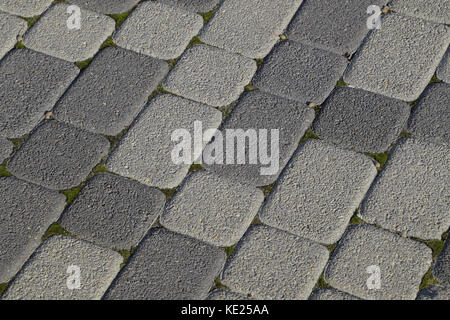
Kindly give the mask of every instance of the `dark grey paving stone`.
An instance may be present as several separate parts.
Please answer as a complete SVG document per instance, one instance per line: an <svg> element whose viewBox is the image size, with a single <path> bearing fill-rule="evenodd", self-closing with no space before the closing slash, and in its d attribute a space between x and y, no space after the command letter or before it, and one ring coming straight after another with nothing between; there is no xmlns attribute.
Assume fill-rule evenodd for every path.
<svg viewBox="0 0 450 320"><path fill-rule="evenodd" d="M190 300L205 299L215 279L223 268L226 257L224 250L209 245L194 239L177 234L160 228L152 230L143 240L126 266L115 280L105 296L107 300Z"/></svg>
<svg viewBox="0 0 450 320"><path fill-rule="evenodd" d="M363 299L400 300L411 300L415 299L422 279L432 263L432 251L425 244L405 238L367 224L358 224L348 229L335 250L324 272L325 281L333 287ZM372 277L376 276L373 272L369 272L372 266L378 266L380 273L380 288L369 289Z"/></svg>
<svg viewBox="0 0 450 320"><path fill-rule="evenodd" d="M255 86L264 91L301 102L305 102L317 104L321 104L331 92L347 66L347 59L339 55L298 43L290 41L286 41L277 45L264 61L263 65L256 74L252 82Z"/></svg>
<svg viewBox="0 0 450 320"><path fill-rule="evenodd" d="M58 102L54 111L54 115L58 119L90 131L111 136L116 136L130 124L144 106L148 98L157 87L168 71L168 66L166 62L116 47L109 47L102 50Z"/></svg>
<svg viewBox="0 0 450 320"><path fill-rule="evenodd" d="M15 0L2 0L0 3L0 10L6 12L16 15L26 17L32 17L40 15L43 12L49 7L53 0L19 0L21 1Z"/></svg>
<svg viewBox="0 0 450 320"><path fill-rule="evenodd" d="M230 287L233 291L259 299L307 299L324 268L329 255L328 250L323 246L276 229L261 225L257 225L250 228L237 246L233 254L228 261L223 274L223 284Z"/></svg>
<svg viewBox="0 0 450 320"><path fill-rule="evenodd" d="M450 300L450 288L448 288L436 285L435 285L428 287L420 291L418 296L415 300Z"/></svg>
<svg viewBox="0 0 450 320"><path fill-rule="evenodd" d="M102 296L119 271L124 258L118 253L75 238L56 235L46 240L35 252L30 259L10 284L2 299L9 300L100 300ZM70 279L74 274L70 266L77 266L80 271L80 289L69 289Z"/></svg>
<svg viewBox="0 0 450 320"><path fill-rule="evenodd" d="M355 52L368 32L367 23L368 16L367 9L370 5L377 5L381 8L388 1L384 0L304 0L301 7L290 24L287 31L287 35L289 39L322 48L343 55Z"/></svg>
<svg viewBox="0 0 450 320"><path fill-rule="evenodd" d="M250 81L257 69L256 62L248 58L212 47L204 45L195 45L186 51L176 65L169 74L164 84L165 89L175 94L183 96L189 99L217 107L227 106L239 98L245 87Z"/></svg>
<svg viewBox="0 0 450 320"><path fill-rule="evenodd" d="M436 74L437 78L445 82L450 84L450 58L449 60L450 54L450 49L448 49L437 70L436 69Z"/></svg>
<svg viewBox="0 0 450 320"><path fill-rule="evenodd" d="M123 23L118 31L114 34L113 38L116 44L122 47L155 57L156 58L168 60L177 58L181 55L188 45L193 37L197 34L203 26L203 18L199 15L173 6L162 4L158 2L147 1L140 4Z"/></svg>
<svg viewBox="0 0 450 320"><path fill-rule="evenodd" d="M384 16L381 28L370 33L353 59L351 64L344 75L344 81L352 86L398 99L408 101L416 100L430 81L446 50L450 41L450 32L448 27L423 20L391 13Z"/></svg>
<svg viewBox="0 0 450 320"><path fill-rule="evenodd" d="M251 299L244 295L230 291L220 290L214 290L214 291L210 293L206 300L231 300L229 301L236 300L236 301L243 300L247 300Z"/></svg>
<svg viewBox="0 0 450 320"><path fill-rule="evenodd" d="M422 239L440 239L442 234L450 228L450 217L448 213L450 188L450 155L447 147L413 139L402 139L394 148L382 172L377 178L362 205L359 215L366 222L379 225L384 228Z"/></svg>
<svg viewBox="0 0 450 320"><path fill-rule="evenodd" d="M399 13L411 16L444 24L450 24L450 1L446 0L393 0L389 5L392 10Z"/></svg>
<svg viewBox="0 0 450 320"><path fill-rule="evenodd" d="M50 189L57 190L69 189L78 186L107 153L109 148L109 141L105 138L71 126L53 121L48 121L36 129L29 138L14 155L8 163L7 167L9 171L19 178L41 185Z"/></svg>
<svg viewBox="0 0 450 320"><path fill-rule="evenodd" d="M105 14L118 14L127 12L133 8L140 0L107 0L109 1L101 0L69 0L66 2L73 4L92 10L98 12Z"/></svg>
<svg viewBox="0 0 450 320"><path fill-rule="evenodd" d="M413 136L424 140L428 140L440 144L440 143L450 145L450 110L449 106L450 100L450 85L443 83L433 83L427 87L416 107L413 109L413 113L409 123L409 131Z"/></svg>
<svg viewBox="0 0 450 320"><path fill-rule="evenodd" d="M225 122L221 127L221 132L223 136L223 156L220 160L223 164L218 164L206 159L203 165L206 169L224 177L258 186L266 186L274 182L297 148L299 142L306 131L310 126L315 115L314 110L300 103L275 96L257 90L244 93L230 115L226 118ZM237 164L237 156L239 151L237 142L234 142L234 156L228 155L233 159L234 164L226 164L227 150L227 130L244 130L256 130L256 140L254 144L250 142L250 146L256 146L263 135L260 130L267 130L267 139L263 141L267 144L267 154L272 164L262 163L260 152L265 157L266 153L262 152L260 147L256 150L258 157L256 164L250 164L249 157L250 151L249 142L245 146L245 164ZM271 152L271 138L275 141L276 137L271 135L272 128L279 130L279 141L277 145L279 149L279 157L275 151ZM211 154L216 144L212 143L205 148L204 154Z"/></svg>
<svg viewBox="0 0 450 320"><path fill-rule="evenodd" d="M107 161L107 168L111 171L136 180L145 184L165 189L173 188L179 185L187 174L190 166L195 160L193 155L190 162L180 163L175 163L172 158L172 152L176 149L177 143L172 141L172 134L179 129L186 129L194 138L194 127L196 121L201 121L203 130L217 129L222 121L222 114L214 108L173 95L161 95L154 98L142 113L123 139L109 157ZM192 142L191 156L194 154L193 141ZM206 145L204 141L202 148Z"/></svg>
<svg viewBox="0 0 450 320"><path fill-rule="evenodd" d="M9 157L13 151L14 145L13 143L6 139L0 137L0 163L2 163L5 159Z"/></svg>
<svg viewBox="0 0 450 320"><path fill-rule="evenodd" d="M362 152L379 153L385 153L397 139L400 134L406 127L411 108L406 102L390 98L362 90L348 87L340 87L334 91L322 106L320 113L313 126L313 131L321 138L341 146Z"/></svg>
<svg viewBox="0 0 450 320"><path fill-rule="evenodd" d="M115 21L110 17L96 13L92 11L81 8L81 21L79 30L68 28L67 21L70 16L67 12L69 4L63 3L57 3L48 10L24 36L23 44L28 48L59 58L72 62L83 61L93 57L100 48L104 41L111 35L115 28Z"/></svg>
<svg viewBox="0 0 450 320"><path fill-rule="evenodd" d="M229 247L237 243L250 225L263 201L264 196L262 191L249 185L240 184L232 180L225 179L204 171L197 171L189 176L177 190L177 192L167 205L160 221L162 225L170 230L181 233L220 247Z"/></svg>
<svg viewBox="0 0 450 320"><path fill-rule="evenodd" d="M45 112L51 110L56 102L79 73L79 69L68 62L26 49L15 49L6 56L0 63L0 105L2 105L2 111L0 114L0 136L12 138L18 138L30 132L44 117Z"/></svg>
<svg viewBox="0 0 450 320"><path fill-rule="evenodd" d="M332 244L339 240L346 228L352 216L359 205L377 174L377 169L369 157L328 144L318 140L309 140L300 147L283 172L261 210L259 215L263 223L320 243Z"/></svg>
<svg viewBox="0 0 450 320"><path fill-rule="evenodd" d="M194 12L198 12L205 13L209 12L215 8L222 0L159 0L159 2L170 5L182 8L189 11Z"/></svg>
<svg viewBox="0 0 450 320"><path fill-rule="evenodd" d="M94 176L81 191L75 200L63 214L60 220L60 224L71 233L83 239L104 247L108 247L118 250L129 250L137 245L147 232L163 210L166 198L162 192L134 181L115 175L107 173Z"/></svg>
<svg viewBox="0 0 450 320"><path fill-rule="evenodd" d="M450 287L450 239L449 237L446 241L444 249L440 253L433 270L433 273L436 278L440 283L441 284L445 286Z"/></svg>
<svg viewBox="0 0 450 320"><path fill-rule="evenodd" d="M318 288L320 289L315 290L309 298L309 300L327 300L325 301L332 300L342 301L345 300L360 300L360 299L344 292L339 291L335 289L330 288L332 289Z"/></svg>
<svg viewBox="0 0 450 320"><path fill-rule="evenodd" d="M0 177L0 192L1 196L0 207L0 283L6 283L13 277L41 242L41 238L50 225L57 220L64 208L66 199L63 195L55 191L51 191L39 186L11 177Z"/></svg>
<svg viewBox="0 0 450 320"><path fill-rule="evenodd" d="M0 59L10 50L14 47L18 40L18 37L23 35L26 30L28 26L27 22L23 19L4 13L0 12Z"/></svg>

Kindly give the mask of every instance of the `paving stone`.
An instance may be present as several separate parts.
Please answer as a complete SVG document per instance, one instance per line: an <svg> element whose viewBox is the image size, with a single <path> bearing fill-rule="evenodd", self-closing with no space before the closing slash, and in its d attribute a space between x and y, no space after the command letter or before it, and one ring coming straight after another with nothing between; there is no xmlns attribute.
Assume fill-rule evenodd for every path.
<svg viewBox="0 0 450 320"><path fill-rule="evenodd" d="M217 107L227 106L239 98L245 87L250 81L257 69L256 62L250 59L212 47L204 45L195 45L186 51L178 62L173 70L169 73L164 85L165 89L175 94L183 96L189 99L211 105Z"/></svg>
<svg viewBox="0 0 450 320"><path fill-rule="evenodd" d="M19 149L8 163L7 169L17 177L41 185L50 189L59 190L69 189L78 186L107 153L109 148L109 141L105 138L71 126L53 121L46 122L35 130L30 137Z"/></svg>
<svg viewBox="0 0 450 320"><path fill-rule="evenodd" d="M0 12L0 59L10 50L14 47L18 40L18 37L23 35L26 30L28 25L26 21L20 18L3 13Z"/></svg>
<svg viewBox="0 0 450 320"><path fill-rule="evenodd" d="M332 244L339 240L349 222L351 217L363 199L377 173L376 167L369 157L330 145L318 140L309 140L301 146L283 172L260 212L260 219L266 224L324 244Z"/></svg>
<svg viewBox="0 0 450 320"><path fill-rule="evenodd" d="M277 45L264 61L263 65L258 71L252 81L255 86L264 91L301 102L305 102L317 104L321 104L331 92L347 66L347 59L339 55L305 45L289 41L285 41Z"/></svg>
<svg viewBox="0 0 450 320"><path fill-rule="evenodd" d="M159 223L170 230L181 233L220 247L229 247L237 243L243 235L253 220L264 199L263 192L255 187L237 183L232 180L225 179L204 171L197 171L189 176L177 190L177 192L167 205Z"/></svg>
<svg viewBox="0 0 450 320"><path fill-rule="evenodd" d="M324 273L325 281L335 288L364 299L399 300L413 300L416 296L422 279L432 263L432 250L422 243L405 238L367 224L359 224L349 228L341 239L330 260ZM378 266L380 273L380 289L370 289L369 284L373 284L372 279L376 277L376 270Z"/></svg>
<svg viewBox="0 0 450 320"><path fill-rule="evenodd" d="M68 0L67 2L101 13L106 14L118 14L127 12L131 10L140 0L107 0L109 1L101 0Z"/></svg>
<svg viewBox="0 0 450 320"><path fill-rule="evenodd" d="M450 24L450 0L393 0L389 5L392 10L399 13L411 16L444 24Z"/></svg>
<svg viewBox="0 0 450 320"><path fill-rule="evenodd" d="M119 271L123 258L119 253L99 247L87 242L73 238L56 235L46 240L35 252L27 263L10 284L2 299L8 300L99 300L102 296ZM76 285L76 282L71 282L71 278L76 276L73 266L78 267L80 272L80 289L70 289L70 285Z"/></svg>
<svg viewBox="0 0 450 320"><path fill-rule="evenodd" d="M244 93L230 115L226 119L221 128L224 140L222 164L204 163L203 166L208 170L225 177L257 186L264 186L272 184L276 179L295 151L303 135L310 126L315 115L313 109L299 103L256 90ZM267 146L268 150L267 154L271 160L271 164L261 163L261 155L258 153L257 164L250 164L249 158L250 148L248 142L245 146L245 164L237 164L238 144L236 143L234 149L234 164L226 164L227 150L226 136L228 130L244 130L256 130L256 139L261 139L262 133L258 130L267 129ZM272 158L271 139L275 139L270 132L274 129L279 130L279 157L274 150ZM205 153L214 148L214 142L205 148ZM269 170L269 172L262 172L262 170ZM260 147L257 152L262 152Z"/></svg>
<svg viewBox="0 0 450 320"><path fill-rule="evenodd" d="M188 45L193 37L198 34L203 25L203 19L200 15L183 10L179 8L155 2L147 1L137 7L123 24L113 37L116 44L122 47L165 60L174 59L180 56Z"/></svg>
<svg viewBox="0 0 450 320"><path fill-rule="evenodd" d="M384 228L422 239L440 239L442 234L450 228L450 216L448 215L450 187L448 183L450 179L450 156L446 147L411 139L402 139L394 148L385 167L373 185L362 205L359 215L366 222L379 225Z"/></svg>
<svg viewBox="0 0 450 320"><path fill-rule="evenodd" d="M356 297L351 295L331 288L331 289L320 288L313 292L309 299L310 300L336 300L340 301L347 300L360 300L360 299Z"/></svg>
<svg viewBox="0 0 450 320"><path fill-rule="evenodd" d="M170 5L182 8L189 11L193 12L197 12L206 13L211 11L218 5L221 0L159 0L159 2Z"/></svg>
<svg viewBox="0 0 450 320"><path fill-rule="evenodd" d="M16 15L26 17L31 17L38 16L48 8L53 1L54 0L19 0L21 1L15 0L1 0L0 5L0 10L6 12Z"/></svg>
<svg viewBox="0 0 450 320"><path fill-rule="evenodd" d="M450 42L450 33L448 27L423 20L395 14L388 14L382 20L382 28L371 32L353 59L351 64L344 75L344 81L353 86L401 100L412 101L417 99L431 79Z"/></svg>
<svg viewBox="0 0 450 320"><path fill-rule="evenodd" d="M287 26L302 2L302 0L248 0L244 1L228 0L224 1L204 29L200 35L200 39L204 42L211 45L252 58L263 58L267 55L278 40L283 31Z"/></svg>
<svg viewBox="0 0 450 320"><path fill-rule="evenodd" d="M409 131L413 136L425 140L429 140L439 144L440 143L450 145L450 110L449 106L450 98L450 85L443 83L433 83L427 87L418 104L413 110L413 113L409 123Z"/></svg>
<svg viewBox="0 0 450 320"><path fill-rule="evenodd" d="M437 78L445 82L450 84L450 58L449 60L450 53L450 49L448 49L437 70L436 69L436 74Z"/></svg>
<svg viewBox="0 0 450 320"><path fill-rule="evenodd" d="M358 89L347 87L340 87L334 91L322 106L320 113L314 124L313 129L314 133L323 139L347 148L357 150L361 152L368 152L377 154L386 152L396 140L406 125L410 112L411 107L405 102Z"/></svg>
<svg viewBox="0 0 450 320"><path fill-rule="evenodd" d="M213 108L187 99L170 95L161 95L154 98L138 118L136 122L109 157L106 165L109 170L134 179L142 183L165 189L177 187L186 175L192 162L177 164L172 160L172 153L178 143L172 142L171 138L174 131L180 129L186 129L194 138L194 121L201 121L203 130L212 129L217 129L222 119L222 114ZM202 142L204 147L207 142Z"/></svg>
<svg viewBox="0 0 450 320"><path fill-rule="evenodd" d="M45 112L51 110L56 102L79 73L79 69L68 62L26 49L15 49L8 54L0 63L0 105L2 105L2 111L0 114L0 136L12 138L18 138L30 132L44 117Z"/></svg>
<svg viewBox="0 0 450 320"><path fill-rule="evenodd" d="M214 290L216 291L211 292L207 298L207 300L238 300L236 301L243 300L250 300L247 296L237 293L231 291L219 290Z"/></svg>
<svg viewBox="0 0 450 320"><path fill-rule="evenodd" d="M69 29L68 24L68 19L72 16L67 13L69 5L64 3L57 3L48 10L24 36L23 44L29 48L59 58L72 62L83 61L93 57L100 48L104 41L111 35L115 28L115 22L112 18L81 8L81 14L80 29Z"/></svg>
<svg viewBox="0 0 450 320"><path fill-rule="evenodd" d="M63 195L55 191L51 191L39 186L11 177L0 177L0 193L2 196L0 203L0 283L6 283L13 277L41 242L41 238L50 225L57 220L64 208L66 199Z"/></svg>
<svg viewBox="0 0 450 320"><path fill-rule="evenodd" d="M355 52L368 32L367 23L368 16L367 9L370 5L375 5L382 7L388 1L384 0L335 0L331 1L327 0L304 0L300 9L291 22L287 31L287 35L289 39L322 48L343 55L349 55Z"/></svg>
<svg viewBox="0 0 450 320"><path fill-rule="evenodd" d="M131 180L107 173L94 176L82 190L70 207L63 214L59 222L65 229L83 239L104 247L108 247L118 250L128 250L137 245L145 235L159 215L162 213L166 199L165 195L157 190Z"/></svg>
<svg viewBox="0 0 450 320"><path fill-rule="evenodd" d="M223 250L209 245L194 239L177 234L160 228L152 230L141 243L127 265L115 280L105 296L107 300L119 299L154 300L190 300L205 299L215 279L224 266L226 255Z"/></svg>
<svg viewBox="0 0 450 320"><path fill-rule="evenodd" d="M250 228L237 246L233 254L228 261L224 271L222 283L237 292L261 299L307 299L320 275L325 265L329 255L328 250L320 245L279 230L261 225L257 225Z"/></svg>
<svg viewBox="0 0 450 320"><path fill-rule="evenodd" d="M109 47L102 50L94 59L88 67L72 85L55 107L54 115L58 119L90 131L111 136L116 136L130 124L144 106L149 97L163 79L168 71L167 63L153 58L115 47Z"/></svg>
<svg viewBox="0 0 450 320"><path fill-rule="evenodd" d="M435 285L428 287L420 291L418 296L415 300L450 300L450 288L446 288L441 286Z"/></svg>
<svg viewBox="0 0 450 320"><path fill-rule="evenodd" d="M0 163L2 163L5 159L9 157L13 151L14 146L13 143L6 139L0 137Z"/></svg>
<svg viewBox="0 0 450 320"><path fill-rule="evenodd" d="M440 253L433 270L433 273L435 277L441 284L446 286L450 288L450 238L447 238L444 248Z"/></svg>

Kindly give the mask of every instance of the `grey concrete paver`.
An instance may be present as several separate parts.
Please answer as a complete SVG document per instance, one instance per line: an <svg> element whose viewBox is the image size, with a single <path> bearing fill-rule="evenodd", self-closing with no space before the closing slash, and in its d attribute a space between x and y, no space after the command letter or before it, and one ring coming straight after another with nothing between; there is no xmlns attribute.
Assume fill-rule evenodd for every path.
<svg viewBox="0 0 450 320"><path fill-rule="evenodd" d="M13 151L14 145L13 143L6 139L0 137L0 163L2 163L5 159L9 157Z"/></svg>
<svg viewBox="0 0 450 320"><path fill-rule="evenodd" d="M0 3L0 10L6 12L16 15L26 17L31 17L38 16L42 13L49 7L53 0L19 0L21 1L15 0L2 0Z"/></svg>
<svg viewBox="0 0 450 320"><path fill-rule="evenodd" d="M415 299L422 279L432 263L432 250L420 242L405 238L367 224L360 224L351 227L347 230L333 254L324 272L324 280L333 287L340 290L364 299L401 300L411 300ZM379 288L376 279L379 275Z"/></svg>
<svg viewBox="0 0 450 320"><path fill-rule="evenodd" d="M6 53L14 47L17 42L19 37L23 35L27 29L28 25L26 21L20 18L4 13L0 12L0 59L2 59Z"/></svg>
<svg viewBox="0 0 450 320"><path fill-rule="evenodd" d="M198 12L205 13L209 12L215 8L222 0L159 0L159 2L170 5L182 8L189 11L194 12Z"/></svg>
<svg viewBox="0 0 450 320"><path fill-rule="evenodd" d="M68 0L67 2L71 4L77 5L100 13L107 14L119 14L127 12L133 8L140 0L107 0L109 1L101 0Z"/></svg>
<svg viewBox="0 0 450 320"><path fill-rule="evenodd" d="M316 290L315 290L310 297L309 300L335 300L339 301L348 300L360 300L360 299L344 292L339 291L335 289L329 288L320 288Z"/></svg>
<svg viewBox="0 0 450 320"><path fill-rule="evenodd" d="M433 269L433 273L436 279L443 285L450 288L450 238L447 238L444 248L440 253Z"/></svg>
<svg viewBox="0 0 450 320"><path fill-rule="evenodd" d="M450 49L448 49L437 70L436 69L436 74L437 78L445 82L450 84L450 58L449 60L450 54Z"/></svg>
<svg viewBox="0 0 450 320"><path fill-rule="evenodd" d="M115 280L105 296L107 300L125 299L148 300L168 300L205 299L216 278L222 269L225 262L226 256L224 251L194 239L177 234L161 228L152 230L141 243L127 265Z"/></svg>
<svg viewBox="0 0 450 320"><path fill-rule="evenodd" d="M402 14L411 16L444 24L450 24L450 0L393 0L389 5L391 9L397 12Z"/></svg>
<svg viewBox="0 0 450 320"><path fill-rule="evenodd" d="M215 291L211 292L207 298L207 300L233 300L237 301L242 300L250 300L247 296L237 293L227 290L213 290Z"/></svg>
<svg viewBox="0 0 450 320"><path fill-rule="evenodd" d="M443 287L443 286L434 285L429 287L428 287L420 291L418 296L415 300L450 300L450 288Z"/></svg>

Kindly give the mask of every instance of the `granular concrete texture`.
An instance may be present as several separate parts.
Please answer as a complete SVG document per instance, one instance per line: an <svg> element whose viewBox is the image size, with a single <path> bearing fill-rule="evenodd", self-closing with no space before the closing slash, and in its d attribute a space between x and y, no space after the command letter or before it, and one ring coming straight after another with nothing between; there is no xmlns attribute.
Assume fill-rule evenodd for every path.
<svg viewBox="0 0 450 320"><path fill-rule="evenodd" d="M49 7L53 0L2 0L0 3L0 10L6 12L16 15L26 17L33 17L38 16L42 13Z"/></svg>
<svg viewBox="0 0 450 320"><path fill-rule="evenodd" d="M13 143L6 139L0 137L0 163L2 163L5 159L9 157L13 151L14 145Z"/></svg>
<svg viewBox="0 0 450 320"><path fill-rule="evenodd" d="M450 288L448 288L436 285L435 285L428 287L420 291L418 296L415 300L450 300Z"/></svg>
<svg viewBox="0 0 450 320"><path fill-rule="evenodd" d="M309 299L310 300L336 300L340 301L347 300L360 300L360 299L356 297L346 293L331 288L320 288L315 291L312 294Z"/></svg>
<svg viewBox="0 0 450 320"><path fill-rule="evenodd" d="M437 78L445 82L450 84L450 58L449 60L450 53L450 49L448 49L437 70L436 71Z"/></svg>
<svg viewBox="0 0 450 320"><path fill-rule="evenodd" d="M435 277L440 283L441 284L447 287L450 287L450 239L449 237L446 241L444 248L440 253L433 270L433 273Z"/></svg>
<svg viewBox="0 0 450 320"><path fill-rule="evenodd" d="M81 6L94 11L105 14L118 14L127 12L133 8L140 0L107 0L109 1L101 0L69 0L65 2L67 2L76 5Z"/></svg>
<svg viewBox="0 0 450 320"><path fill-rule="evenodd" d="M0 59L10 50L14 47L18 40L24 33L27 29L28 26L26 21L20 18L7 14L0 12Z"/></svg>
<svg viewBox="0 0 450 320"><path fill-rule="evenodd" d="M194 12L198 12L205 13L209 12L215 8L222 0L159 0L159 2L170 5L182 8L189 11Z"/></svg>
<svg viewBox="0 0 450 320"><path fill-rule="evenodd" d="M444 24L450 24L450 0L393 0L389 5L392 10L399 13L411 16Z"/></svg>

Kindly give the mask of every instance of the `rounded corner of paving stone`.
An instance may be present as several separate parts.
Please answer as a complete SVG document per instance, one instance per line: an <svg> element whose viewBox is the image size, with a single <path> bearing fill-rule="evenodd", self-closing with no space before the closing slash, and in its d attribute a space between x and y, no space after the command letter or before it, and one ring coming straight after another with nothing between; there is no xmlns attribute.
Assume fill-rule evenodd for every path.
<svg viewBox="0 0 450 320"><path fill-rule="evenodd" d="M0 3L0 10L12 14L19 16L31 18L32 17L38 16L41 14L52 4L53 0L24 0L20 1L16 0L2 0Z"/></svg>
<svg viewBox="0 0 450 320"><path fill-rule="evenodd" d="M0 12L0 59L2 59L7 53L9 51L15 47L18 38L22 36L27 31L28 25L26 21L18 17L4 13Z"/></svg>
<svg viewBox="0 0 450 320"><path fill-rule="evenodd" d="M105 14L121 14L126 13L132 9L136 5L137 5L140 0L110 0L106 1L102 0L69 0L68 3L80 6L90 10Z"/></svg>
<svg viewBox="0 0 450 320"><path fill-rule="evenodd" d="M5 159L9 158L12 153L14 149L14 144L10 141L5 138L0 137L0 163L2 163Z"/></svg>

